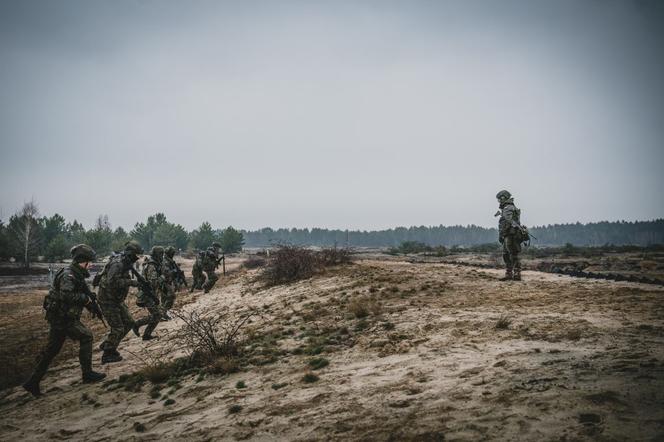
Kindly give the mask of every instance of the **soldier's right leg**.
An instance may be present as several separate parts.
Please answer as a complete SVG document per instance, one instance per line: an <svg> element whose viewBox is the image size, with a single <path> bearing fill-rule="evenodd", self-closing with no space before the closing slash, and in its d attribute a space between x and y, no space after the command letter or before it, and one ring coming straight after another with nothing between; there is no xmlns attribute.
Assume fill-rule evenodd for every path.
<svg viewBox="0 0 664 442"><path fill-rule="evenodd" d="M57 354L59 353L66 338L66 334L64 328L55 328L51 326L46 347L42 351L36 366L32 374L23 386L26 390L35 396L39 396L41 393L39 387L39 383L44 376L50 364Z"/></svg>
<svg viewBox="0 0 664 442"><path fill-rule="evenodd" d="M150 314L147 319L148 319L147 326L143 334L142 340L150 340L156 337L151 334L157 326L161 319L163 312L161 308L157 305L152 302L146 306Z"/></svg>
<svg viewBox="0 0 664 442"><path fill-rule="evenodd" d="M500 280L503 281L512 280L513 276L513 267L512 256L509 247L509 241L510 241L509 237L505 237L503 241L503 259L505 263L505 276Z"/></svg>
<svg viewBox="0 0 664 442"><path fill-rule="evenodd" d="M115 351L119 343L123 336L124 325L120 311L120 304L112 302L99 303L110 329L105 339L100 346L101 349L105 351Z"/></svg>
<svg viewBox="0 0 664 442"><path fill-rule="evenodd" d="M203 286L204 292L207 293L212 289L219 278L217 274L213 271L208 271L207 274L207 279L205 283Z"/></svg>
<svg viewBox="0 0 664 442"><path fill-rule="evenodd" d="M123 324L123 332L122 336L120 340L121 340L126 336L129 331L131 331L135 324L135 320L134 319L129 311L127 304L123 302L120 306L120 311Z"/></svg>
<svg viewBox="0 0 664 442"><path fill-rule="evenodd" d="M87 383L100 381L107 376L103 373L99 373L92 370L92 351L93 337L92 332L79 321L77 321L67 328L67 335L70 339L79 341L79 359L81 367L83 381Z"/></svg>
<svg viewBox="0 0 664 442"><path fill-rule="evenodd" d="M132 328L134 325L134 320L129 313L126 303L109 302L105 302L101 307L109 327L111 328L105 340L101 343L101 348L104 352L101 357L101 363L104 364L121 361L122 357L118 351L118 346L122 340Z"/></svg>
<svg viewBox="0 0 664 442"><path fill-rule="evenodd" d="M192 273L193 279L191 291L195 290L199 290L202 289L202 285L205 279L203 275L202 269L198 266L194 265L192 269Z"/></svg>

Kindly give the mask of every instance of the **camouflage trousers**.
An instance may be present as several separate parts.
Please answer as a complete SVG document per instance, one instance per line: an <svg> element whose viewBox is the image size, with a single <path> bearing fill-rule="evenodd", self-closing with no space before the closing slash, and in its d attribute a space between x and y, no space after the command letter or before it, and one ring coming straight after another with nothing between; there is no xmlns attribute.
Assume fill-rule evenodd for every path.
<svg viewBox="0 0 664 442"><path fill-rule="evenodd" d="M34 384L38 384L44 376L49 366L52 361L60 351L66 339L69 338L75 341L79 341L79 360L83 376L92 371L92 350L93 336L91 331L79 321L77 320L72 322L60 324L51 324L48 337L48 341L38 360L37 364L28 382Z"/></svg>
<svg viewBox="0 0 664 442"><path fill-rule="evenodd" d="M521 264L520 260L519 255L521 251L521 246L514 236L509 235L505 237L503 243L503 257L506 267L507 273L519 273L521 269Z"/></svg>
<svg viewBox="0 0 664 442"><path fill-rule="evenodd" d="M165 289L161 295L161 302L163 311L166 312L172 308L174 304L176 296L176 285L172 282L170 282L165 285Z"/></svg>
<svg viewBox="0 0 664 442"><path fill-rule="evenodd" d="M122 340L133 327L135 322L127 307L126 303L122 302L99 302L104 316L110 328L109 332L101 346L102 349L106 351L108 350L115 351Z"/></svg>
<svg viewBox="0 0 664 442"><path fill-rule="evenodd" d="M192 284L192 290L196 289L198 290L202 289L202 286L205 280L205 276L204 276L202 268L198 263L194 263L192 270L193 281Z"/></svg>
<svg viewBox="0 0 664 442"><path fill-rule="evenodd" d="M147 325L146 329L144 331L143 336L150 336L160 321L162 316L162 310L158 304L151 298L145 297L143 302L143 306L149 311L149 315L144 317L140 319L135 323L137 327L141 327Z"/></svg>
<svg viewBox="0 0 664 442"><path fill-rule="evenodd" d="M207 278L205 282L202 287L206 293L214 287L219 278L215 271L213 270L210 270L206 271Z"/></svg>

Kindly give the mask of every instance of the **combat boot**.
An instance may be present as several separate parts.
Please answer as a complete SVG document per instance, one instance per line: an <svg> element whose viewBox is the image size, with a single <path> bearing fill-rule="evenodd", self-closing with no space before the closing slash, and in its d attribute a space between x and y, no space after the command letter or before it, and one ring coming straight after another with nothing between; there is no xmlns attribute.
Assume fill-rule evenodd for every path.
<svg viewBox="0 0 664 442"><path fill-rule="evenodd" d="M509 281L513 279L513 274L511 269L507 269L504 277L499 279L501 281Z"/></svg>
<svg viewBox="0 0 664 442"><path fill-rule="evenodd" d="M151 335L144 335L142 338L143 341L147 341L155 339L159 338L158 337L158 336L149 334Z"/></svg>
<svg viewBox="0 0 664 442"><path fill-rule="evenodd" d="M102 356L101 361L102 364L111 363L122 361L122 356L115 350L105 350Z"/></svg>
<svg viewBox="0 0 664 442"><path fill-rule="evenodd" d="M132 328L133 333L138 337L140 337L140 325L139 325L136 323L134 323L134 326Z"/></svg>
<svg viewBox="0 0 664 442"><path fill-rule="evenodd" d="M93 371L83 374L82 378L83 382L84 383L92 383L97 382L103 380L106 376L106 374Z"/></svg>
<svg viewBox="0 0 664 442"><path fill-rule="evenodd" d="M40 397L42 394L40 390L40 388L39 383L31 382L32 381L28 381L22 385L24 389L35 397Z"/></svg>
<svg viewBox="0 0 664 442"><path fill-rule="evenodd" d="M515 269L514 271L513 280L516 281L521 281L521 273L520 269Z"/></svg>

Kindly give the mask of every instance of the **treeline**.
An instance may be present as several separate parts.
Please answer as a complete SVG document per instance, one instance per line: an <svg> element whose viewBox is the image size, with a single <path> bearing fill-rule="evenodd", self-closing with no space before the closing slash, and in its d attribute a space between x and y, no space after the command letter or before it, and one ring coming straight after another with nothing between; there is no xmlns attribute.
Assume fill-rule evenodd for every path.
<svg viewBox="0 0 664 442"><path fill-rule="evenodd" d="M124 244L131 239L137 240L146 251L155 245L164 246L172 246L179 250L199 250L207 248L214 242L219 242L225 254L241 251L244 243L242 233L232 227L224 229L214 229L209 222L204 222L196 229L189 232L180 225L169 222L162 212L148 217L146 221L136 223L133 229L128 232L121 227L113 229L107 215L100 215L92 228L86 229L82 224L75 220L67 222L64 217L56 213L51 216L41 216L38 207L33 201L25 204L21 210L9 218L6 224L0 219L0 259L7 260L12 258L26 264L41 257L49 261L55 261L70 257L70 249L74 244L85 243L93 247L100 257L123 249Z"/></svg>
<svg viewBox="0 0 664 442"><path fill-rule="evenodd" d="M255 231L242 231L248 247L264 247L279 243L320 246L330 246L336 244L340 246L348 245L358 247L395 247L405 242L417 242L432 246L472 246L497 242L498 234L496 228L486 228L474 225L464 226L405 227L376 231L356 231L332 230L316 228L310 229L277 229L265 228ZM624 221L610 222L558 224L530 228L533 237L532 244L543 246L561 246L567 243L578 246L601 246L606 244L623 245L637 245L644 246L656 244L664 244L664 218L651 221L626 222Z"/></svg>
<svg viewBox="0 0 664 442"><path fill-rule="evenodd" d="M137 222L131 230L127 231L121 227L113 228L107 215L100 215L94 225L89 230L76 220L70 222L60 215L42 216L35 202L29 202L6 222L0 221L0 260L13 259L27 263L40 257L50 261L69 257L69 249L75 244L86 243L92 246L100 256L122 249L124 243L130 239L135 239L148 251L153 245L172 246L179 250L202 250L215 241L221 243L225 254L240 251L244 245L251 247L268 247L278 244L321 246L382 247L397 247L403 243L414 242L433 247L467 247L497 243L497 229L472 225L466 226L399 227L392 229L373 231L351 231L314 228L271 229L265 228L255 231L240 231L232 227L214 229L209 222L203 222L196 230L188 231L181 225L170 222L162 212L148 217L145 222ZM532 244L542 246L561 246L567 244L578 246L629 245L647 246L664 243L664 218L651 221L627 222L623 221L590 223L558 224L530 228L534 238Z"/></svg>

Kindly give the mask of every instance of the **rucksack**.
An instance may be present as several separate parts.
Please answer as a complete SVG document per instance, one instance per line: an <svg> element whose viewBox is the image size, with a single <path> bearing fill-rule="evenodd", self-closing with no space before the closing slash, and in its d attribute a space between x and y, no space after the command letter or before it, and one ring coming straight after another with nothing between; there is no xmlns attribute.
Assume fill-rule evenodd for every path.
<svg viewBox="0 0 664 442"><path fill-rule="evenodd" d="M53 281L53 283L43 301L43 308L45 311L45 318L50 322L56 319L63 318L66 314L67 306L61 301L59 293L61 277L65 270L65 267L56 272Z"/></svg>

